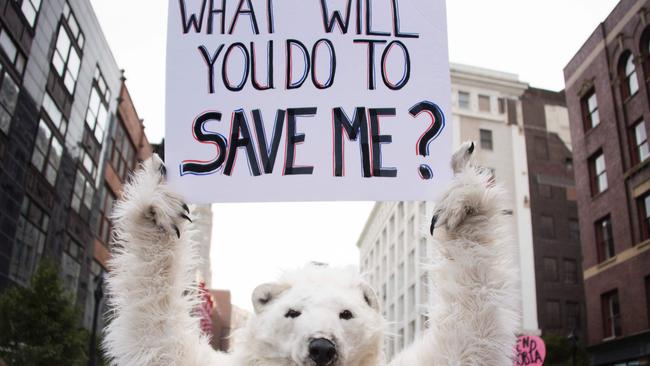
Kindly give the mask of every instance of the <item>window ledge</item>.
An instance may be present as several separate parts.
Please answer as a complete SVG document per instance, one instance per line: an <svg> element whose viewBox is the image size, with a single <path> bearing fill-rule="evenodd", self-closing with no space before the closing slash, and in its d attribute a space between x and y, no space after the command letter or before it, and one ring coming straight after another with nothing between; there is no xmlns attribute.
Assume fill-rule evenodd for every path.
<svg viewBox="0 0 650 366"><path fill-rule="evenodd" d="M587 137L594 133L592 132L596 130L606 121L600 120L600 122L595 126L588 129L584 131L584 138L589 138Z"/></svg>
<svg viewBox="0 0 650 366"><path fill-rule="evenodd" d="M617 257L615 254L614 256L605 260L601 262L597 265L597 268L600 269L607 267L613 264L617 261Z"/></svg>
<svg viewBox="0 0 650 366"><path fill-rule="evenodd" d="M648 239L644 241L639 243L635 246L636 249L640 251L643 250L648 249L646 248L650 247L650 239Z"/></svg>
<svg viewBox="0 0 650 366"><path fill-rule="evenodd" d="M629 104L627 103L629 102L633 99L634 99L635 96L639 94L639 90L637 90L634 94L630 95L623 100L624 105L625 104Z"/></svg>
<svg viewBox="0 0 650 366"><path fill-rule="evenodd" d="M615 340L618 337L616 336L609 336L611 337L603 338L602 340L603 342L607 342Z"/></svg>
<svg viewBox="0 0 650 366"><path fill-rule="evenodd" d="M629 169L624 173L624 180L628 179L650 164L650 158L648 158L642 162L638 163Z"/></svg>
<svg viewBox="0 0 650 366"><path fill-rule="evenodd" d="M604 190L595 194L592 194L591 199L592 197L592 201L593 201L603 196L608 192L608 188Z"/></svg>

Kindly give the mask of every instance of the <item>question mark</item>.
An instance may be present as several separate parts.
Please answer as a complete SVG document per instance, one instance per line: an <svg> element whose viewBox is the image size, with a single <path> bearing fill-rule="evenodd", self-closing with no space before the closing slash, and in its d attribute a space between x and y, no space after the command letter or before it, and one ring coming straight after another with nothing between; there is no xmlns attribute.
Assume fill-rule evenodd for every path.
<svg viewBox="0 0 650 366"><path fill-rule="evenodd" d="M426 101L422 101L409 109L409 113L415 118L423 112L428 114L431 120L431 124L419 138L416 144L416 154L425 157L429 155L429 146L431 142L437 138L445 127L445 116L439 106L432 102ZM433 173L430 167L425 164L421 164L418 169L420 177L425 180L429 180L433 178Z"/></svg>

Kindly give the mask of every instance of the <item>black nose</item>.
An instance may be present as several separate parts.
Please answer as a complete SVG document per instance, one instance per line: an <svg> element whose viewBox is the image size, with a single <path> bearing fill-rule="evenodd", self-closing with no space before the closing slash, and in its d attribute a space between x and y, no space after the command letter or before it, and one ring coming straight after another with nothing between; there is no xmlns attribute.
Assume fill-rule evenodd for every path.
<svg viewBox="0 0 650 366"><path fill-rule="evenodd" d="M335 359L337 354L335 345L331 341L324 338L313 339L309 344L309 356L318 366L322 366L327 365Z"/></svg>

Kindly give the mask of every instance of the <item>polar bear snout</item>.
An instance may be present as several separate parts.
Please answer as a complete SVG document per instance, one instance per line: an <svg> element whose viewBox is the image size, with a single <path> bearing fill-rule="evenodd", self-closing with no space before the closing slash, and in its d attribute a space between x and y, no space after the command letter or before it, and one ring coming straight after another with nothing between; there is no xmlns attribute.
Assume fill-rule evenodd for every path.
<svg viewBox="0 0 650 366"><path fill-rule="evenodd" d="M310 341L308 349L310 359L318 366L323 366L332 365L336 361L337 357L337 352L335 344L331 341L325 338L318 338Z"/></svg>

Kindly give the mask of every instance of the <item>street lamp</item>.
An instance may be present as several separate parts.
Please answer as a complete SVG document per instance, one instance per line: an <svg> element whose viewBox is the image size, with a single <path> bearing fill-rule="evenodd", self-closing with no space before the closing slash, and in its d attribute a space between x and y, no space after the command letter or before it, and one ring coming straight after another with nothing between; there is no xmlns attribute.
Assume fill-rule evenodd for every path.
<svg viewBox="0 0 650 366"><path fill-rule="evenodd" d="M93 321L89 347L89 357L88 366L96 366L96 339L97 321L100 304L102 299L104 295L103 291L104 273L103 268L100 273L96 276L94 280L95 284L94 297L95 302L94 305Z"/></svg>

